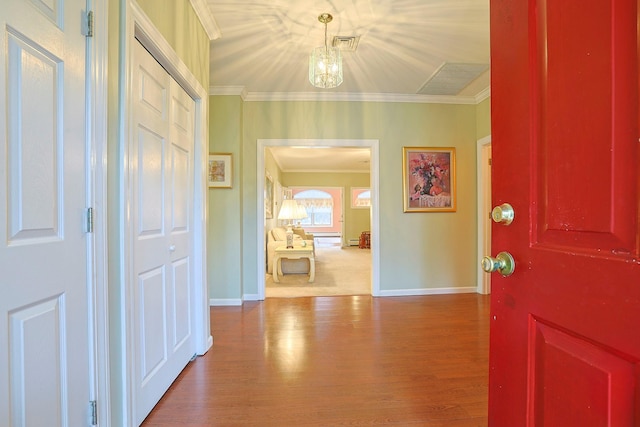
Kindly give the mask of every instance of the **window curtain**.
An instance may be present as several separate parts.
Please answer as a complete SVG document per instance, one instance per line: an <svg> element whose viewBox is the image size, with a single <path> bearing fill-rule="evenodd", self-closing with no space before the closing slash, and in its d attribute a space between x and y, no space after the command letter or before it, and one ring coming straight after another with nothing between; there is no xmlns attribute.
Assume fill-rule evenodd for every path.
<svg viewBox="0 0 640 427"><path fill-rule="evenodd" d="M332 198L326 199L316 199L296 198L295 200L306 208L332 208L334 204Z"/></svg>

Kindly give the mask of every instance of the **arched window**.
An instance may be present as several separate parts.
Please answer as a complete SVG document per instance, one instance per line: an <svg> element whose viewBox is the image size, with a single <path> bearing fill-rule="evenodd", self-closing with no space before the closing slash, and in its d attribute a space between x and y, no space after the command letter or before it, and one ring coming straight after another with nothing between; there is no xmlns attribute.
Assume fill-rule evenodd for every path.
<svg viewBox="0 0 640 427"><path fill-rule="evenodd" d="M300 192L294 195L294 199L298 201L298 203L305 207L308 216L299 223L303 226L312 227L333 227L333 207L334 203L331 194L321 190L313 189L308 189Z"/></svg>
<svg viewBox="0 0 640 427"><path fill-rule="evenodd" d="M360 192L356 197L356 199L354 203L356 207L370 207L371 205L371 196L370 189L366 191Z"/></svg>

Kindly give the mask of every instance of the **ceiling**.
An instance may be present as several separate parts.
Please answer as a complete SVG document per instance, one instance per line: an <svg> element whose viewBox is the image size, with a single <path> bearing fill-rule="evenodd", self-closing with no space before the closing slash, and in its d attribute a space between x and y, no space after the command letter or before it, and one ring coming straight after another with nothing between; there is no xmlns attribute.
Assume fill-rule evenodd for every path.
<svg viewBox="0 0 640 427"><path fill-rule="evenodd" d="M219 31L211 42L210 59L211 94L241 93L247 100L288 99L384 100L410 102L451 102L476 103L488 95L490 79L489 64L489 0L315 0L205 0ZM313 48L324 45L324 25L316 19L323 12L333 14L333 21L328 24L327 32L330 45L335 37L359 37L356 51L343 51L343 83L335 89L317 89L308 82L309 54ZM327 149L308 166L321 169L339 166L352 171L363 167L361 154L341 148L336 154ZM290 164L301 165L299 149L275 150L278 162L287 169ZM306 157L317 150L306 149ZM354 161L343 165L349 158Z"/></svg>
<svg viewBox="0 0 640 427"><path fill-rule="evenodd" d="M369 172L370 168L370 152L369 148L331 147L313 147L306 146L302 147L268 147L281 170L284 172L307 172L311 171L322 172L331 172L335 171L350 172Z"/></svg>

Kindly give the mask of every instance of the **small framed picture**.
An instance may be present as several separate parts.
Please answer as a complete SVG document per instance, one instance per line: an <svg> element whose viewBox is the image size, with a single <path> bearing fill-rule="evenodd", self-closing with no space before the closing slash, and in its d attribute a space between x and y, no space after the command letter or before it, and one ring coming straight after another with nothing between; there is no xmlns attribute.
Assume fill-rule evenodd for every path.
<svg viewBox="0 0 640 427"><path fill-rule="evenodd" d="M271 174L265 170L265 178L264 199L265 207L264 205L265 213L265 219L273 219L274 195L274 183Z"/></svg>
<svg viewBox="0 0 640 427"><path fill-rule="evenodd" d="M208 184L209 188L232 188L232 154L228 153L210 153L208 163Z"/></svg>
<svg viewBox="0 0 640 427"><path fill-rule="evenodd" d="M403 147L403 186L404 212L456 212L456 188L455 147Z"/></svg>

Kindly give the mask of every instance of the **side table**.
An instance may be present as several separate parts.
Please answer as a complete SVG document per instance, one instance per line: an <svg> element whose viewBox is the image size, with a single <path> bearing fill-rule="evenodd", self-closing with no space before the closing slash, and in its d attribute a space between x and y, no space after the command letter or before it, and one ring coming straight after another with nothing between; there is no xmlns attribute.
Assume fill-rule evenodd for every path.
<svg viewBox="0 0 640 427"><path fill-rule="evenodd" d="M296 246L293 248L287 248L284 246L275 248L273 262L273 278L274 282L279 283L279 275L282 275L281 263L281 259L285 258L288 259L298 259L307 258L309 261L309 283L313 282L315 278L315 262L313 246Z"/></svg>

